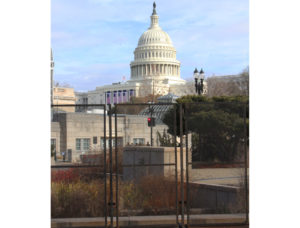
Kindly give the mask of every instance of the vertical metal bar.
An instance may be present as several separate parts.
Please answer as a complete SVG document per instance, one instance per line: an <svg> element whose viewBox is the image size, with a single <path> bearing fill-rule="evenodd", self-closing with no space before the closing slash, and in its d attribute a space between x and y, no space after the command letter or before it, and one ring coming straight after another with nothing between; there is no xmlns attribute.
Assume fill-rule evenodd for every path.
<svg viewBox="0 0 300 228"><path fill-rule="evenodd" d="M174 143L175 159L175 176L176 192L176 224L178 224L178 200L179 202L178 195L178 178L177 161L177 139L176 141L177 135L177 118L176 114L177 110L177 105L174 105L174 117L173 124L174 134Z"/></svg>
<svg viewBox="0 0 300 228"><path fill-rule="evenodd" d="M118 218L118 211L119 207L118 202L118 149L117 132L117 103L115 106L115 159L116 175L115 174L116 182L116 227L118 228L119 226L118 221L119 223Z"/></svg>
<svg viewBox="0 0 300 228"><path fill-rule="evenodd" d="M179 112L180 116L180 165L181 185L181 213L182 227L184 224L184 183L183 176L184 178L183 169L183 125L182 104L180 104L180 108Z"/></svg>
<svg viewBox="0 0 300 228"><path fill-rule="evenodd" d="M153 106L152 108L150 104L149 107L151 122L150 121L151 125L151 130L150 128L151 132L150 134L151 138L151 148L153 145L153 127L152 124L153 126L152 122L153 124L152 119L153 109L152 111Z"/></svg>
<svg viewBox="0 0 300 228"><path fill-rule="evenodd" d="M104 107L104 116L103 114L104 122L104 153L104 184L104 198L105 218L105 228L107 228L107 179L106 172L107 174L106 165L106 147L106 104Z"/></svg>
<svg viewBox="0 0 300 228"><path fill-rule="evenodd" d="M110 200L109 204L110 212L110 220L111 218L110 227L112 228L113 226L113 193L112 170L112 113L111 104L109 104L109 150L110 168Z"/></svg>
<svg viewBox="0 0 300 228"><path fill-rule="evenodd" d="M190 210L189 205L190 207L189 200L189 164L188 157L189 153L188 142L188 133L187 117L188 119L187 115L186 104L185 105L185 111L184 115L185 125L186 145L186 199L187 205L186 203L187 215L187 227L189 227L189 217Z"/></svg>
<svg viewBox="0 0 300 228"><path fill-rule="evenodd" d="M246 218L246 223L249 223L249 219L248 210L249 206L248 197L248 162L247 145L247 132L246 119L246 115L247 107L245 103L244 108L244 112L243 116L244 122L244 159L245 165L244 163L245 169L245 188L245 200Z"/></svg>

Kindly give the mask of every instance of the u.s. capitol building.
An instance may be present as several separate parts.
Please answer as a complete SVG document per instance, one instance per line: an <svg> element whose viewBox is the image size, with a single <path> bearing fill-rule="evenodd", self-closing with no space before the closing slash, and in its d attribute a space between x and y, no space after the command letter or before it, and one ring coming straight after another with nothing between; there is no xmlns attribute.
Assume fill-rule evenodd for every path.
<svg viewBox="0 0 300 228"><path fill-rule="evenodd" d="M157 15L155 1L153 4L153 11L151 17L151 24L147 31L144 32L139 39L138 45L134 51L134 59L130 64L131 71L130 80L125 82L113 83L112 85L98 86L95 90L84 93L76 93L77 99L77 103L83 103L94 104L99 103L112 104L129 102L132 96L142 97L150 94L161 95L172 93L178 96L195 93L194 82L188 82L180 78L180 61L176 59L176 50L169 35L159 26L159 16Z"/></svg>

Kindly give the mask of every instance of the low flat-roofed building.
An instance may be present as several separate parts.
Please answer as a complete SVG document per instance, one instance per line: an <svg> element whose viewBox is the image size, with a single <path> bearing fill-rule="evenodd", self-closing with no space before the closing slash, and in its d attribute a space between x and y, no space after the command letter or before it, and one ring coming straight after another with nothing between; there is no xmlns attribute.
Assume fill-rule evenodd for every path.
<svg viewBox="0 0 300 228"><path fill-rule="evenodd" d="M51 140L56 142L56 151L57 155L61 155L62 151L68 154L71 152L71 162L80 162L80 155L89 154L98 154L103 152L104 144L104 117L103 113L88 113L70 112L68 113L54 113L51 125ZM117 140L118 146L122 147L126 145L150 145L151 141L151 129L148 125L147 120L148 116L138 115L125 115L119 114L117 117ZM153 146L159 146L159 137L157 131L161 134L165 131L167 131L167 126L163 124L158 124L153 127ZM109 137L109 119L106 115L106 144L108 149ZM115 146L115 120L112 116L112 145Z"/></svg>

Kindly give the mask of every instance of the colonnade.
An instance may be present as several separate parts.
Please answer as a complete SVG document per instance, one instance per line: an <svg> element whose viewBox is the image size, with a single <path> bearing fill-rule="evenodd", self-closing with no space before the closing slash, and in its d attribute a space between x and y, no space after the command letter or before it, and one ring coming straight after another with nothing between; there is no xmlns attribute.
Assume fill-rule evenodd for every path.
<svg viewBox="0 0 300 228"><path fill-rule="evenodd" d="M142 76L161 75L179 76L180 74L180 68L178 65L166 64L141 64L143 65L132 66L131 69L131 77Z"/></svg>

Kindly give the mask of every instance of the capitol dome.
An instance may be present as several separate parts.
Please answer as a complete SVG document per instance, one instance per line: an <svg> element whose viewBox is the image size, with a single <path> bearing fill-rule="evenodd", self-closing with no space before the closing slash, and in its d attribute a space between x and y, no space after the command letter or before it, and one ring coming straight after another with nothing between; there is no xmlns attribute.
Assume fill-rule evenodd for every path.
<svg viewBox="0 0 300 228"><path fill-rule="evenodd" d="M172 43L171 39L167 33L163 31L160 27L156 28L150 28L142 34L138 42L138 45L139 47L145 45L157 44L162 45L173 46Z"/></svg>
<svg viewBox="0 0 300 228"><path fill-rule="evenodd" d="M157 80L165 84L184 83L184 80L180 79L180 62L176 58L176 50L173 45L172 41L170 37L159 25L159 17L156 12L156 5L154 1L153 6L153 11L151 17L151 21L150 26L140 37L138 41L138 45L134 52L134 61L130 62L131 72L131 82L139 82L144 83L148 80Z"/></svg>

